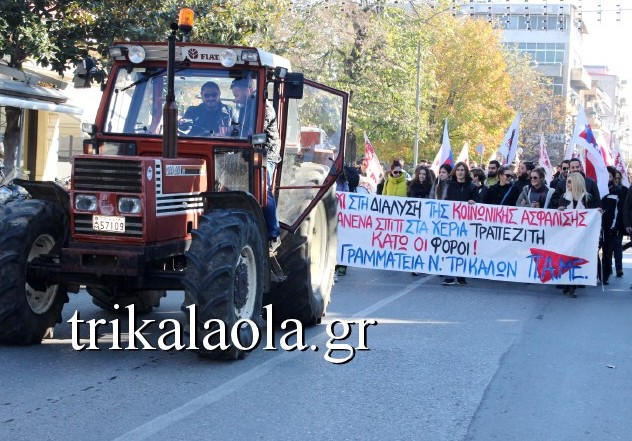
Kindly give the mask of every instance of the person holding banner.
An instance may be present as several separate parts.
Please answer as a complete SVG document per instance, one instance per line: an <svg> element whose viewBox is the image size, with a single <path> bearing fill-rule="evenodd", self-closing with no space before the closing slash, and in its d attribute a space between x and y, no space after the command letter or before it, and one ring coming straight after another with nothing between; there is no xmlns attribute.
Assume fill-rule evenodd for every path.
<svg viewBox="0 0 632 441"><path fill-rule="evenodd" d="M493 185L489 188L484 197L482 202L486 204L496 205L515 206L519 193L513 186L512 184L514 176L510 166L506 165L500 168L498 172L499 183Z"/></svg>
<svg viewBox="0 0 632 441"><path fill-rule="evenodd" d="M434 183L430 194L432 199L445 200L447 196L447 192L450 182L450 175L452 171L452 166L449 164L442 164L439 168L438 176Z"/></svg>
<svg viewBox="0 0 632 441"><path fill-rule="evenodd" d="M400 161L394 160L391 165L389 174L384 183L382 194L388 196L392 196L407 197L407 181Z"/></svg>
<svg viewBox="0 0 632 441"><path fill-rule="evenodd" d="M553 189L549 189L545 184L546 173L543 167L536 167L530 174L531 184L524 187L516 203L516 206L538 208L549 208L552 195L556 191Z"/></svg>
<svg viewBox="0 0 632 441"><path fill-rule="evenodd" d="M591 196L593 201L596 201L597 208L601 208L601 199L596 181L590 178L585 176L580 158L572 158L569 162L569 173L577 173L583 177L586 190ZM565 181L561 181L556 188L556 194L560 196L566 193L567 189ZM554 193L553 200L555 203L556 197ZM560 205L562 202L560 199Z"/></svg>
<svg viewBox="0 0 632 441"><path fill-rule="evenodd" d="M592 196L586 189L585 179L583 175L578 172L570 172L565 182L566 190L559 202L559 210L572 209L591 209L598 208L597 203ZM577 297L576 292L576 287L571 285L564 285L563 292L573 298Z"/></svg>
<svg viewBox="0 0 632 441"><path fill-rule="evenodd" d="M407 195L408 197L429 199L433 183L432 177L427 166L420 165L415 168L413 179L408 184Z"/></svg>
<svg viewBox="0 0 632 441"><path fill-rule="evenodd" d="M452 171L445 200L468 202L469 204L473 204L479 201L479 197L476 186L472 181L468 167L464 162L458 162ZM452 277L446 277L442 284L448 286L457 284L463 286L467 285L466 277L457 277L456 280Z"/></svg>

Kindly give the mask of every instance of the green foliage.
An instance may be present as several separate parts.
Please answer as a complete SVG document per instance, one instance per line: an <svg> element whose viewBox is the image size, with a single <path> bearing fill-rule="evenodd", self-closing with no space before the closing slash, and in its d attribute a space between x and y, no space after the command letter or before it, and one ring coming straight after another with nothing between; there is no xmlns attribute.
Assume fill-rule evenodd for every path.
<svg viewBox="0 0 632 441"><path fill-rule="evenodd" d="M497 148L506 129L518 110L523 113L522 146L528 151L539 132L561 131L558 121L564 119L559 105L527 62L505 53L498 34L488 23L458 16L454 0L402 3L379 0L344 1L334 0L189 0L186 6L195 11L195 25L191 41L247 45L266 48L290 59L295 69L316 80L350 93L349 128L352 138L361 139L366 131L384 161L401 156L408 162L412 161L415 133L420 135L420 157L432 158L440 145L443 120L448 117L452 144L457 151L465 141L473 147L482 141L489 151ZM117 40L142 41L164 41L183 4L175 0L129 2L125 0L96 0L40 1L4 0L0 26L0 56L9 57L11 65L19 67L28 57L61 73L85 56L104 57L108 46ZM419 112L416 103L418 69L420 76Z"/></svg>

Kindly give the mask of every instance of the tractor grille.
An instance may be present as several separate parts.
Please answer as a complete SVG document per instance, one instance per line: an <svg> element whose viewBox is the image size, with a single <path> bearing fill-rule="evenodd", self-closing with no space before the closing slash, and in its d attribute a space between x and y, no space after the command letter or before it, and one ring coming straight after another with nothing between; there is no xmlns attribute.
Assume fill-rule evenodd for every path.
<svg viewBox="0 0 632 441"><path fill-rule="evenodd" d="M74 165L74 189L80 191L124 193L134 193L139 194L143 193L142 178L142 162L130 160L107 160L98 158L76 158ZM75 214L75 233L105 236L143 237L143 217L125 217L125 233L118 233L95 231L92 227L92 214Z"/></svg>
<svg viewBox="0 0 632 441"><path fill-rule="evenodd" d="M142 164L140 161L122 160L105 160L97 158L76 158L74 165L74 189L85 191L102 191L128 193L142 193Z"/></svg>
<svg viewBox="0 0 632 441"><path fill-rule="evenodd" d="M92 228L92 214L75 214L75 233L80 234L86 234L100 236L111 236L134 237L143 237L143 220L139 217L126 217L125 222L125 233L119 233L96 231Z"/></svg>

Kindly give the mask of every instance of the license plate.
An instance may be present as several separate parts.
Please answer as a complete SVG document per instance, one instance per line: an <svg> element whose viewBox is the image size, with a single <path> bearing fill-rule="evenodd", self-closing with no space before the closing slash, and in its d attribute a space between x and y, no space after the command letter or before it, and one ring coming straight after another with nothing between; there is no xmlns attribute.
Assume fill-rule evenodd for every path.
<svg viewBox="0 0 632 441"><path fill-rule="evenodd" d="M93 230L98 231L121 233L125 233L125 217L121 216L109 216L93 215Z"/></svg>

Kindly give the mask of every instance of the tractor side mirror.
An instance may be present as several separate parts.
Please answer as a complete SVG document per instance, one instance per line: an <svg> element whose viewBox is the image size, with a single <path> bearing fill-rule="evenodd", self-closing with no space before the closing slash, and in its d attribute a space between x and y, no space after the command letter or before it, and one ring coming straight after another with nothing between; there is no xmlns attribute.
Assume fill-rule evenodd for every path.
<svg viewBox="0 0 632 441"><path fill-rule="evenodd" d="M293 99L303 99L304 77L303 73L295 73L289 72L285 74L284 83L284 94L286 98Z"/></svg>

